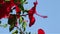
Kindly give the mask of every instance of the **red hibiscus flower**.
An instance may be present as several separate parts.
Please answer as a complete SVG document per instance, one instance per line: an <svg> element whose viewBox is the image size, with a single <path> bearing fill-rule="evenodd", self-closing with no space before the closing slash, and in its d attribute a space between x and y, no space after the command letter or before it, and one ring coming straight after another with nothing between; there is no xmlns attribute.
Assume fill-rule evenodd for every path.
<svg viewBox="0 0 60 34"><path fill-rule="evenodd" d="M30 18L29 28L30 27L34 24L35 20L35 19L32 15Z"/></svg>
<svg viewBox="0 0 60 34"><path fill-rule="evenodd" d="M38 3L37 0L36 1L35 3L34 1L34 6L28 11L28 15L30 20L29 26L31 27L35 22L35 18L32 16L35 14L41 17L46 18L47 18L47 16L43 16L38 14L36 11L36 7ZM32 23L31 24L31 22L32 22Z"/></svg>
<svg viewBox="0 0 60 34"><path fill-rule="evenodd" d="M12 7L15 6L16 6L16 12L20 12L20 10L16 4L15 5L14 0L9 0L11 1L7 1L3 4L1 4L0 9L0 19L4 18L8 16L10 12ZM1 2L0 3L4 2L1 0L0 0Z"/></svg>
<svg viewBox="0 0 60 34"><path fill-rule="evenodd" d="M14 3L14 0L11 0L11 6L15 6L16 8L15 7L16 11L17 18L21 17L20 16L20 11L21 11L19 7L17 6L21 3ZM16 1L19 2L19 0Z"/></svg>
<svg viewBox="0 0 60 34"><path fill-rule="evenodd" d="M38 29L38 34L45 34L44 30L42 29Z"/></svg>
<svg viewBox="0 0 60 34"><path fill-rule="evenodd" d="M1 3L0 10L0 19L7 16L9 13L10 9L8 8L10 8L9 4L11 3L6 4L6 3L2 4Z"/></svg>
<svg viewBox="0 0 60 34"><path fill-rule="evenodd" d="M0 19L5 17L9 15L11 9L10 5L11 7L11 3L10 2L6 2L3 4L1 4L0 9Z"/></svg>
<svg viewBox="0 0 60 34"><path fill-rule="evenodd" d="M34 2L34 6L28 11L28 15L30 20L29 26L31 27L35 22L35 18L33 16L36 12L36 8L37 2L38 1Z"/></svg>
<svg viewBox="0 0 60 34"><path fill-rule="evenodd" d="M0 4L3 4L4 2L4 0L0 0Z"/></svg>

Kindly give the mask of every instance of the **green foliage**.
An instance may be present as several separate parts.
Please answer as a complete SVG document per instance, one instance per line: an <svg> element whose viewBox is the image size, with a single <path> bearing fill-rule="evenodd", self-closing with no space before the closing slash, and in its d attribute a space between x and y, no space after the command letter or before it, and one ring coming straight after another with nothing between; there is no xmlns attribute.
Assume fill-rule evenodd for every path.
<svg viewBox="0 0 60 34"><path fill-rule="evenodd" d="M24 14L25 12L28 13L28 10L24 10Z"/></svg>
<svg viewBox="0 0 60 34"><path fill-rule="evenodd" d="M26 26L27 26L26 22L23 22L22 27L24 30L25 31L26 30Z"/></svg>
<svg viewBox="0 0 60 34"><path fill-rule="evenodd" d="M23 14L26 12L28 12L28 10L24 10L24 8L22 4L19 4L20 9L21 9Z"/></svg>
<svg viewBox="0 0 60 34"><path fill-rule="evenodd" d="M9 29L10 33L14 28L14 25L10 25Z"/></svg>
<svg viewBox="0 0 60 34"><path fill-rule="evenodd" d="M21 16L20 15L19 23L20 25L23 21L25 19Z"/></svg>
<svg viewBox="0 0 60 34"><path fill-rule="evenodd" d="M16 15L15 14L11 14L11 17L9 17L8 22L9 25L14 25L17 21Z"/></svg>
<svg viewBox="0 0 60 34"><path fill-rule="evenodd" d="M29 3L25 1L27 0L20 0L20 3L22 3L18 5L22 11L24 15L24 12L26 12L24 9L23 5L25 2L25 4Z"/></svg>
<svg viewBox="0 0 60 34"><path fill-rule="evenodd" d="M0 24L0 27L6 28L8 25L9 24L2 24L4 25Z"/></svg>
<svg viewBox="0 0 60 34"><path fill-rule="evenodd" d="M9 0L4 0L7 1L11 1Z"/></svg>
<svg viewBox="0 0 60 34"><path fill-rule="evenodd" d="M3 26L5 29L8 25L9 24L4 24Z"/></svg>
<svg viewBox="0 0 60 34"><path fill-rule="evenodd" d="M20 0L21 4L22 4L27 1L25 0Z"/></svg>
<svg viewBox="0 0 60 34"><path fill-rule="evenodd" d="M21 31L20 34L23 34Z"/></svg>
<svg viewBox="0 0 60 34"><path fill-rule="evenodd" d="M18 0L14 0L15 4L17 1Z"/></svg>
<svg viewBox="0 0 60 34"><path fill-rule="evenodd" d="M23 12L24 10L23 4L19 4L19 7Z"/></svg>
<svg viewBox="0 0 60 34"><path fill-rule="evenodd" d="M1 21L0 21L0 26L6 28L8 26L8 24L11 25L9 26L9 30L11 32L14 29L15 26L17 28L17 30L14 30L14 32L12 32L12 34L18 34L19 33L19 34L31 34L31 32L26 32L27 23L24 21L24 18L22 16L25 16L24 14L25 14L25 12L27 13L28 16L28 10L25 10L23 4L27 4L28 2L26 2L26 0L14 0L14 3L16 3L15 5L18 7L19 7L17 10L19 10L19 8L20 8L21 11L19 12L17 14L21 14L21 13L24 13L22 15L20 15L20 18L19 18L19 24L17 23L17 20L18 19L16 14L10 14L8 18L8 24L5 24L3 25L1 24ZM10 2L10 0L3 0L7 2ZM0 8L1 8L2 4L0 4ZM18 24L19 26L16 26L16 24ZM12 13L13 9L12 10L10 10ZM9 9L9 7L6 8ZM20 31L18 32L19 29ZM14 4L12 3L12 5ZM15 9L16 7L14 8ZM19 3L19 2L21 2ZM20 26L20 25L22 25ZM19 27L21 27L19 28ZM18 4L17 3L18 3ZM17 12L17 11L16 12Z"/></svg>
<svg viewBox="0 0 60 34"><path fill-rule="evenodd" d="M14 30L16 31L12 32L12 34L18 34L18 30Z"/></svg>
<svg viewBox="0 0 60 34"><path fill-rule="evenodd" d="M9 27L10 33L12 31L17 21L16 15L14 14L10 14L10 16L8 20L8 24L11 26Z"/></svg>

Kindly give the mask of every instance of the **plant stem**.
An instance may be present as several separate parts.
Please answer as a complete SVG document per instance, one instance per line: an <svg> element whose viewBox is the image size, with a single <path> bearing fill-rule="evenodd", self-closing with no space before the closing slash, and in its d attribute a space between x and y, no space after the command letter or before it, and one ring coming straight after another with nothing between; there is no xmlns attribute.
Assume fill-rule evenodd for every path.
<svg viewBox="0 0 60 34"><path fill-rule="evenodd" d="M21 28L17 27L17 29L19 29L21 34L25 34L24 33Z"/></svg>

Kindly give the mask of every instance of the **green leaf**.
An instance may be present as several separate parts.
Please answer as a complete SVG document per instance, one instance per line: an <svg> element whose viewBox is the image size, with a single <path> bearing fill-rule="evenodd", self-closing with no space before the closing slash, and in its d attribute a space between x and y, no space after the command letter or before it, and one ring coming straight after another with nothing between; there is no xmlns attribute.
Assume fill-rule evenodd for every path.
<svg viewBox="0 0 60 34"><path fill-rule="evenodd" d="M4 24L3 26L5 29L8 25L9 24Z"/></svg>
<svg viewBox="0 0 60 34"><path fill-rule="evenodd" d="M4 25L0 24L0 27L3 27L5 28L9 25L7 24L2 24Z"/></svg>
<svg viewBox="0 0 60 34"><path fill-rule="evenodd" d="M15 4L17 1L18 0L14 0Z"/></svg>
<svg viewBox="0 0 60 34"><path fill-rule="evenodd" d="M14 30L16 31L12 32L12 34L18 34L18 30Z"/></svg>
<svg viewBox="0 0 60 34"><path fill-rule="evenodd" d="M22 34L22 32L19 33Z"/></svg>
<svg viewBox="0 0 60 34"><path fill-rule="evenodd" d="M26 0L23 1L26 2Z"/></svg>
<svg viewBox="0 0 60 34"><path fill-rule="evenodd" d="M19 23L20 25L23 21L25 19L21 16L20 15Z"/></svg>
<svg viewBox="0 0 60 34"><path fill-rule="evenodd" d="M14 28L14 25L10 25L9 29L10 33Z"/></svg>
<svg viewBox="0 0 60 34"><path fill-rule="evenodd" d="M25 31L26 30L26 26L27 26L26 22L23 22L22 27L24 30Z"/></svg>
<svg viewBox="0 0 60 34"><path fill-rule="evenodd" d="M11 25L15 24L17 22L17 18L15 14L10 14L9 18L8 19L8 24Z"/></svg>
<svg viewBox="0 0 60 34"><path fill-rule="evenodd" d="M25 0L20 0L21 4L22 4L27 1Z"/></svg>
<svg viewBox="0 0 60 34"><path fill-rule="evenodd" d="M9 0L4 0L7 1L11 1Z"/></svg>
<svg viewBox="0 0 60 34"><path fill-rule="evenodd" d="M19 4L19 8L23 11L24 11L24 8L22 4Z"/></svg>
<svg viewBox="0 0 60 34"><path fill-rule="evenodd" d="M19 4L18 7L22 10L23 14L28 11L26 10L24 10L23 4Z"/></svg>
<svg viewBox="0 0 60 34"><path fill-rule="evenodd" d="M28 10L24 10L23 12L26 13L24 12L28 12Z"/></svg>
<svg viewBox="0 0 60 34"><path fill-rule="evenodd" d="M26 29L27 28L24 28L24 32Z"/></svg>

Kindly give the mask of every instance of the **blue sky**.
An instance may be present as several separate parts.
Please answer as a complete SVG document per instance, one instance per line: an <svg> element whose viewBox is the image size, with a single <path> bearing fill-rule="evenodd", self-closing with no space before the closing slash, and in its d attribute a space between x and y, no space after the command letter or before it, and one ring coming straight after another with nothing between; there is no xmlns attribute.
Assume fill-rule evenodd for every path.
<svg viewBox="0 0 60 34"><path fill-rule="evenodd" d="M28 27L27 25L27 30L25 31L31 31L32 33L33 34L35 31L37 34L37 30L40 28L42 28L45 32L47 34L60 34L60 26L59 28L60 24L60 20L59 22L60 18L60 14L59 16L60 12L60 0L38 0L37 11L39 14L43 15L47 15L49 17L45 19L44 19L36 15L34 15L36 19L36 20L35 24L31 27ZM0 34L10 34L8 33L12 34L9 32L8 26L7 28L0 27ZM26 8L24 9L29 9L33 6L33 2L36 0L27 0L28 2L28 4L23 6ZM7 23L7 19L2 19L2 23ZM28 20L28 17L25 18ZM27 24L29 24L28 22Z"/></svg>

